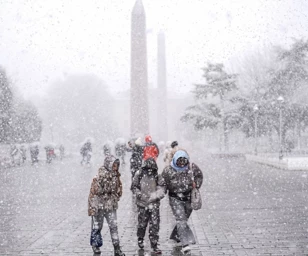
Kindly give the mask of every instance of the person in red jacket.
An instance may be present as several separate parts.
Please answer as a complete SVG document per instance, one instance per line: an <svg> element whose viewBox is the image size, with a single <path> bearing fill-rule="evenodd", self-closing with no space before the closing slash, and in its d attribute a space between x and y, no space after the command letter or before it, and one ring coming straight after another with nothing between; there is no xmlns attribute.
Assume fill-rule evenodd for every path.
<svg viewBox="0 0 308 256"><path fill-rule="evenodd" d="M143 161L148 160L146 159L152 158L156 161L159 154L159 149L155 142L154 144L152 141L152 137L150 135L146 135L148 136L145 136L145 143L143 151Z"/></svg>

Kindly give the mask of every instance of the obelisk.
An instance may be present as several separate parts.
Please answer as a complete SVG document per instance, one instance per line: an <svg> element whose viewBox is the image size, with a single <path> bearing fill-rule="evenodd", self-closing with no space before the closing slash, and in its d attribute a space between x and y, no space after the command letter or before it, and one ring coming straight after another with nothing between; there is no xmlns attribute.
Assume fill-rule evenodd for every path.
<svg viewBox="0 0 308 256"><path fill-rule="evenodd" d="M131 90L130 94L131 116L131 136L141 135L145 134L149 132L149 121L148 98L148 82L147 59L147 50L146 27L146 20L144 7L141 0L137 0L135 4L132 12L131 25Z"/></svg>
<svg viewBox="0 0 308 256"><path fill-rule="evenodd" d="M167 112L167 92L166 69L166 64L165 41L165 36L164 34L161 30L158 34L157 39L157 78L158 100L158 119L157 117L158 122L157 126L158 134L161 140L167 140L168 138Z"/></svg>

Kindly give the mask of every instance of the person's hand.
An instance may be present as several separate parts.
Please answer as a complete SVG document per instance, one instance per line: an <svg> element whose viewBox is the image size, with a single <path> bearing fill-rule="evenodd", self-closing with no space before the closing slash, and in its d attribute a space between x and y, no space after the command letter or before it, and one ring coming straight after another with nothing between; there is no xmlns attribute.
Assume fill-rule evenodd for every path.
<svg viewBox="0 0 308 256"><path fill-rule="evenodd" d="M149 201L150 203L156 201L158 199L157 194L158 193L155 192L151 193L151 194L149 198Z"/></svg>
<svg viewBox="0 0 308 256"><path fill-rule="evenodd" d="M95 216L95 210L94 209L90 209L89 212L89 216Z"/></svg>
<svg viewBox="0 0 308 256"><path fill-rule="evenodd" d="M138 197L140 200L146 203L150 202L149 201L149 196L140 194Z"/></svg>
<svg viewBox="0 0 308 256"><path fill-rule="evenodd" d="M192 186L194 190L196 188L196 184L193 180L193 182Z"/></svg>

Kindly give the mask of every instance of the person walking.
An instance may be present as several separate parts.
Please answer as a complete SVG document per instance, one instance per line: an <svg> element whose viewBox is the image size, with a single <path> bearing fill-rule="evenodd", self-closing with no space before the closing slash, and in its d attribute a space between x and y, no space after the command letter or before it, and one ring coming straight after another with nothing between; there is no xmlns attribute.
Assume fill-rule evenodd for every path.
<svg viewBox="0 0 308 256"><path fill-rule="evenodd" d="M190 159L188 153L184 150L177 150L175 153L169 166L165 167L162 173L163 183L166 191L168 191L170 206L176 221L176 225L171 234L170 239L181 245L183 254L191 253L189 245L196 243L195 238L187 222L192 212L191 201L191 193L194 187L198 189L201 187L203 180L203 173L195 163L190 164Z"/></svg>
<svg viewBox="0 0 308 256"><path fill-rule="evenodd" d="M159 236L160 218L160 201L164 196L164 188L161 176L158 173L158 168L156 162L153 158L148 158L144 163L141 169L135 174L132 185L132 190L136 196L136 200L138 216L138 227L137 229L138 245L140 249L144 249L144 239L148 222L149 224L149 237L151 245L152 251L155 254L161 254L161 251L158 247Z"/></svg>
<svg viewBox="0 0 308 256"><path fill-rule="evenodd" d="M92 154L92 145L90 139L87 139L87 140L83 145L80 150L80 152L82 156L82 157L81 165L85 164L83 163L90 164L90 162Z"/></svg>
<svg viewBox="0 0 308 256"><path fill-rule="evenodd" d="M114 256L125 256L125 254L121 251L117 223L117 216L118 202L122 194L122 183L120 179L121 174L119 172L120 161L113 156L108 154L104 161L104 165L98 169L98 175L93 179L88 200L88 215L92 217L94 222L94 226L98 226L99 232L101 232L103 226L104 218L107 221L110 231L113 247L114 245ZM100 248L95 246L91 244L94 253L100 253Z"/></svg>
<svg viewBox="0 0 308 256"><path fill-rule="evenodd" d="M131 155L130 162L130 166L132 181L134 177L136 172L141 168L142 164L142 160L143 150L142 141L140 137L136 139L129 142L130 152L132 153Z"/></svg>
<svg viewBox="0 0 308 256"><path fill-rule="evenodd" d="M30 153L32 165L36 163L38 163L39 148L37 144L32 144L30 147Z"/></svg>

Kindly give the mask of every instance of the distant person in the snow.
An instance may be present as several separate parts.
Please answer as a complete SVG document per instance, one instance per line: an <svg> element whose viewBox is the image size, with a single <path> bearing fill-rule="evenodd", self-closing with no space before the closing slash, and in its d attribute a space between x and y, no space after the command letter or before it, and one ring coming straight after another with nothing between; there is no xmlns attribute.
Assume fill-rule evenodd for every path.
<svg viewBox="0 0 308 256"><path fill-rule="evenodd" d="M10 151L11 161L13 165L20 164L20 153L16 145L12 145Z"/></svg>
<svg viewBox="0 0 308 256"><path fill-rule="evenodd" d="M25 162L27 158L26 155L27 150L25 146L26 145L21 145L20 150L20 151L22 162L23 164Z"/></svg>
<svg viewBox="0 0 308 256"><path fill-rule="evenodd" d="M171 160L169 160L170 154L172 149L171 146L171 141L167 141L165 145L164 155L163 160L165 162L165 166L168 166L170 164Z"/></svg>
<svg viewBox="0 0 308 256"><path fill-rule="evenodd" d="M179 145L177 141L173 141L170 145L170 147L168 151L168 154L166 156L166 160L165 162L167 167L170 164L176 151L180 150Z"/></svg>
<svg viewBox="0 0 308 256"><path fill-rule="evenodd" d="M82 154L82 159L81 164L83 165L84 163L89 164L91 159L92 153L92 145L90 140L87 140L85 144L84 144L80 150L81 156Z"/></svg>
<svg viewBox="0 0 308 256"><path fill-rule="evenodd" d="M51 160L55 158L55 156L54 147L52 145L48 145L44 148L46 152L46 161L47 163L51 163L53 161Z"/></svg>
<svg viewBox="0 0 308 256"><path fill-rule="evenodd" d="M142 164L142 160L143 150L142 141L140 137L139 138L130 140L128 144L128 145L130 149L129 151L132 152L130 160L130 167L132 178L132 180L134 176L137 171L141 168Z"/></svg>
<svg viewBox="0 0 308 256"><path fill-rule="evenodd" d="M119 173L120 161L113 156L110 155L105 158L103 166L99 168L97 176L93 179L88 200L88 215L93 216L94 220L94 224L99 227L100 232L103 228L104 218L107 221L110 231L113 247L114 245L114 256L125 256L125 254L121 251L119 237L118 233L117 218L118 201L122 195L122 183L120 179L121 174ZM100 248L98 247L92 246L94 253L100 253Z"/></svg>
<svg viewBox="0 0 308 256"><path fill-rule="evenodd" d="M150 135L146 135L148 136L145 136L145 144L143 148L143 159L144 161L148 159L148 158L152 158L156 161L159 155L159 149L157 145L152 141L152 137Z"/></svg>
<svg viewBox="0 0 308 256"><path fill-rule="evenodd" d="M169 203L176 221L176 225L171 234L170 239L178 243L182 246L182 252L186 254L190 252L189 244L196 244L195 238L187 222L192 212L191 201L191 193L193 188L200 188L203 181L203 176L202 172L196 164L190 162L189 154L184 150L178 150L174 155L170 165L165 168L162 173L162 176L166 191L168 191L169 199Z"/></svg>
<svg viewBox="0 0 308 256"><path fill-rule="evenodd" d="M121 161L123 165L127 164L125 162L125 157L127 149L126 147L126 143L124 139L120 138L118 138L115 143L115 153L116 157L118 157Z"/></svg>
<svg viewBox="0 0 308 256"><path fill-rule="evenodd" d="M161 251L158 247L159 236L160 218L160 201L164 196L164 185L161 177L158 173L158 168L156 162L153 158L149 158L145 160L144 164L140 170L134 175L132 186L132 190L136 196L136 202L138 210L138 227L137 229L138 245L140 249L144 249L144 239L148 222L149 224L149 238L151 243L151 247L154 254L161 254Z"/></svg>
<svg viewBox="0 0 308 256"><path fill-rule="evenodd" d="M65 149L63 145L61 144L59 148L60 154L60 159L61 161L64 157Z"/></svg>
<svg viewBox="0 0 308 256"><path fill-rule="evenodd" d="M104 154L105 157L112 154L111 153L112 148L110 147L112 147L110 142L106 142L103 146L103 150Z"/></svg>
<svg viewBox="0 0 308 256"><path fill-rule="evenodd" d="M164 141L160 141L158 144L158 147L160 152L164 152L166 146Z"/></svg>
<svg viewBox="0 0 308 256"><path fill-rule="evenodd" d="M32 164L37 163L39 161L38 158L39 153L39 149L38 145L31 145L30 148L30 152L31 160Z"/></svg>

